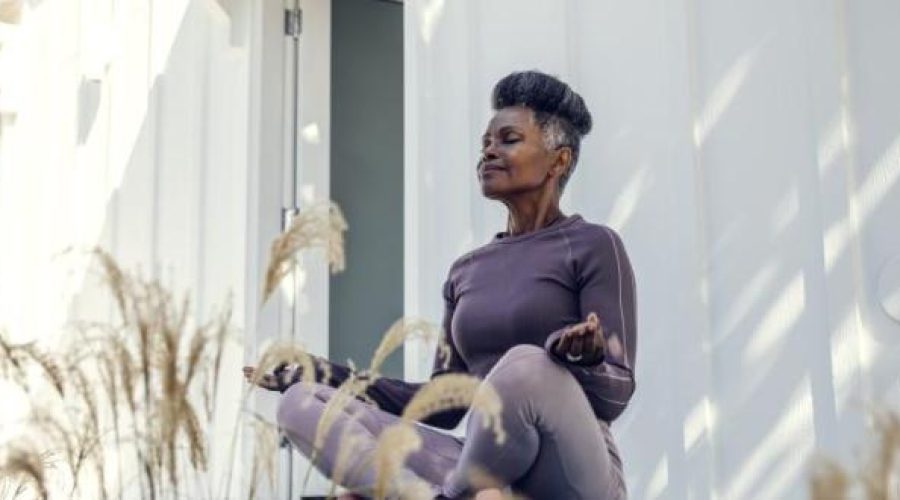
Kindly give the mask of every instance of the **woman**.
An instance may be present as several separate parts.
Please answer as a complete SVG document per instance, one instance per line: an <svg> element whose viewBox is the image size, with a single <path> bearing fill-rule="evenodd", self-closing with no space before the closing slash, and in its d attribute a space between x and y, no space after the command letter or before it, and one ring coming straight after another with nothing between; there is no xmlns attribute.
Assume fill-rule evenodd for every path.
<svg viewBox="0 0 900 500"><path fill-rule="evenodd" d="M475 374L491 384L503 401L502 422L508 437L502 445L495 442L492 431L481 426L479 413L473 412L462 440L421 425L416 427L423 440L423 448L409 457L403 474L424 479L434 486L435 498L497 498L499 489L476 490L468 471L480 470L496 480L493 486L506 487L533 499L622 499L626 496L620 459L608 425L622 413L634 390L634 368L636 345L635 291L632 271L620 237L607 227L586 222L577 214L566 216L560 211L559 200L579 158L580 139L591 130L591 117L581 97L561 81L538 71L512 73L498 82L492 92L494 114L484 134L477 174L484 197L502 202L508 209L507 231L496 234L491 242L455 260L443 288L445 307L443 331L452 352L448 364L437 356L432 378L455 372ZM392 379L379 379L366 393L380 408L355 400L333 429L316 464L328 475L333 471L339 434L348 425L370 437L359 449L358 457L366 456L380 431L394 422L420 385ZM277 421L295 446L308 456L319 413L335 389L322 384L296 384L283 394ZM459 410L434 415L424 424L452 430L466 412ZM375 472L364 466L344 484L360 492L372 486ZM348 368L334 364L330 384L336 386L350 375ZM267 375L260 384L270 389L285 390L276 375Z"/></svg>

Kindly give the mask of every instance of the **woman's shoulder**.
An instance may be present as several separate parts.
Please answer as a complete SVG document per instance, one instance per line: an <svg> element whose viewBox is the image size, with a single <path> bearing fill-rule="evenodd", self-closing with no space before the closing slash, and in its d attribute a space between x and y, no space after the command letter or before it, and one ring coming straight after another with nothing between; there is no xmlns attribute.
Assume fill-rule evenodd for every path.
<svg viewBox="0 0 900 500"><path fill-rule="evenodd" d="M616 246L620 248L624 249L624 245L623 240L618 231L612 227L602 223L591 222L579 216L579 220L567 228L567 237L573 241L573 244L581 245L585 245L589 248L606 247Z"/></svg>
<svg viewBox="0 0 900 500"><path fill-rule="evenodd" d="M475 260L485 255L486 252L491 248L489 244L485 244L466 252L455 259L450 266L450 272L452 273L469 265Z"/></svg>

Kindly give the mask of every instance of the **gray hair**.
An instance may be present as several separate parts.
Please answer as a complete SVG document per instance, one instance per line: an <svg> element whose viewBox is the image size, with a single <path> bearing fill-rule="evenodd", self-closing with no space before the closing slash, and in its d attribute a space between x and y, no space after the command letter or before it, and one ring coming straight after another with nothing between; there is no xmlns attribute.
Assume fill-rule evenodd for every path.
<svg viewBox="0 0 900 500"><path fill-rule="evenodd" d="M512 106L523 106L532 110L536 122L542 132L544 143L549 150L567 146L572 150L571 162L567 171L558 180L561 194L574 171L579 157L581 139L592 129L592 118L581 96L575 92L566 84L553 76L537 71L513 72L497 82L492 91L491 102L494 110Z"/></svg>

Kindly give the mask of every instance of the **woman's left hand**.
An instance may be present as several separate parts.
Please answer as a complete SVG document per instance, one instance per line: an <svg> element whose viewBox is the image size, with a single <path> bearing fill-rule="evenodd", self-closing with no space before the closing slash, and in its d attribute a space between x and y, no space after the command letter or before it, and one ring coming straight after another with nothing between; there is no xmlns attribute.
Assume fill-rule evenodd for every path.
<svg viewBox="0 0 900 500"><path fill-rule="evenodd" d="M599 324L599 319L595 312L590 312L584 322L568 326L553 349L556 355L574 364L585 365L597 364L605 355L605 344L602 329Z"/></svg>

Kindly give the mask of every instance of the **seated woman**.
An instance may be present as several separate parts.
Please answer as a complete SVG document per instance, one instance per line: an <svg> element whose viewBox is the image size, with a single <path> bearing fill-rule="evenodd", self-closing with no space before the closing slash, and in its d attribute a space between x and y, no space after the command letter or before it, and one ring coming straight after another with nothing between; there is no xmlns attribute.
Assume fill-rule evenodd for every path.
<svg viewBox="0 0 900 500"><path fill-rule="evenodd" d="M451 350L449 364L436 357L432 379L448 373L471 373L490 383L503 401L501 420L508 439L498 445L491 430L482 426L477 411L469 420L463 440L428 427L455 428L466 410L438 413L416 427L424 446L407 459L403 473L431 483L435 498L497 498L499 489L477 491L468 472L477 468L496 480L495 487L507 487L532 499L625 499L622 463L608 425L622 413L633 393L636 345L635 288L632 270L621 239L611 228L585 221L579 214L563 215L558 203L578 161L581 138L589 132L593 121L581 97L562 81L537 71L511 73L497 83L492 92L493 115L482 138L482 153L476 171L484 197L502 202L509 211L506 231L497 233L490 242L456 259L442 288L445 307L442 328ZM371 454L380 431L395 422L421 384L382 377L366 391L377 406L355 399L335 424L315 464L328 476L334 471L339 436L348 425L367 438L355 454L360 464L343 485L360 492L371 491L375 472L362 460ZM296 448L309 457L318 418L336 387L351 374L349 368L333 363L329 384L282 384L274 374L262 378L261 386L284 392L276 419Z"/></svg>

